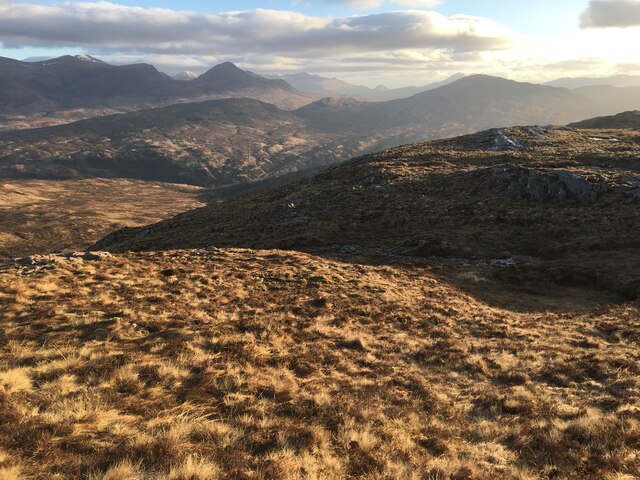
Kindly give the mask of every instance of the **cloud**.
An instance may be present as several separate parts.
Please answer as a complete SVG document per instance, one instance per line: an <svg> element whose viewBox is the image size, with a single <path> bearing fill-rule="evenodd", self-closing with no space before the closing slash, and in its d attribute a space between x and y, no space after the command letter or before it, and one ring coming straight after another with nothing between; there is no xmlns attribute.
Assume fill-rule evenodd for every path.
<svg viewBox="0 0 640 480"><path fill-rule="evenodd" d="M380 6L385 0L325 0L325 2L331 3L342 4L358 8L372 8ZM389 3L401 5L406 7L417 8L431 8L442 3L442 0L390 0Z"/></svg>
<svg viewBox="0 0 640 480"><path fill-rule="evenodd" d="M581 28L601 28L614 27L625 28L635 26L640 26L640 0L592 0L587 8L582 14L580 18L580 24Z"/></svg>
<svg viewBox="0 0 640 480"><path fill-rule="evenodd" d="M502 48L509 43L510 33L502 26L488 19L462 15L447 17L435 12L410 10L333 19L308 16L288 11L262 10L210 14L157 8L130 7L106 2L84 3L53 4L0 3L0 41L9 46L98 48L104 51L139 52L200 55L235 54L263 52L273 55L295 56L314 55L328 56L363 51L380 51L406 49L442 49L452 51L472 51Z"/></svg>

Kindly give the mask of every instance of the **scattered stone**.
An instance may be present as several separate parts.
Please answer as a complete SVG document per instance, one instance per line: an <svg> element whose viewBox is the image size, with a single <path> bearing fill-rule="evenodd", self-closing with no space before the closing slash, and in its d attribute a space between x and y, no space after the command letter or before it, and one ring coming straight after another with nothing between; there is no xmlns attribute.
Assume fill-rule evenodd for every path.
<svg viewBox="0 0 640 480"><path fill-rule="evenodd" d="M512 165L504 165L479 169L477 175L486 177L485 186L500 185L506 185L505 192L508 196L528 199L535 201L553 201L562 202L573 199L584 205L590 205L596 203L602 194L608 190L605 184L595 177L588 177L569 170L534 170Z"/></svg>
<svg viewBox="0 0 640 480"><path fill-rule="evenodd" d="M519 151L524 149L524 145L516 138L509 135L506 129L491 129L489 132L493 137L490 145L487 150L498 151Z"/></svg>
<svg viewBox="0 0 640 480"><path fill-rule="evenodd" d="M574 195L581 204L592 204L596 202L601 194L605 190L604 186L597 186L577 173L564 170L557 170L553 172L564 186L568 189L570 193Z"/></svg>
<svg viewBox="0 0 640 480"><path fill-rule="evenodd" d="M88 261L100 261L111 258L112 256L113 255L108 252L98 251L92 251L88 252L84 252L81 256L82 259Z"/></svg>
<svg viewBox="0 0 640 480"><path fill-rule="evenodd" d="M512 258L498 259L491 259L488 264L492 267L512 267L516 266L518 262L517 261L514 257L510 257Z"/></svg>
<svg viewBox="0 0 640 480"><path fill-rule="evenodd" d="M547 136L549 132L549 129L544 127L539 126L535 125L537 126L528 126L524 128L524 131L529 134L529 135L538 137Z"/></svg>
<svg viewBox="0 0 640 480"><path fill-rule="evenodd" d="M35 257L27 256L29 257L24 257L18 258L14 261L18 264L24 266L28 266L37 265L37 261Z"/></svg>

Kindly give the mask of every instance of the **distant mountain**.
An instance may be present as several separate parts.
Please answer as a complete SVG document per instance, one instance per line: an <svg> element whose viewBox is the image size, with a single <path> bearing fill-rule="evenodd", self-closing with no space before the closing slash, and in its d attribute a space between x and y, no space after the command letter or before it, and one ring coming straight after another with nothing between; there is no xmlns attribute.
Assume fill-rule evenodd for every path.
<svg viewBox="0 0 640 480"><path fill-rule="evenodd" d="M87 107L105 106L141 102L156 102L174 95L174 80L149 65L143 64L116 66L82 56L65 56L37 62L21 62L9 59L0 58L0 113L30 113Z"/></svg>
<svg viewBox="0 0 640 480"><path fill-rule="evenodd" d="M250 99L225 99L194 103L183 103L159 108L94 118L60 126L0 133L0 178L44 178L57 179L99 177L123 177L200 185L222 185L254 181L344 160L362 151L354 139L352 147L342 132L297 114L279 109L273 105Z"/></svg>
<svg viewBox="0 0 640 480"><path fill-rule="evenodd" d="M636 110L637 111L630 111L611 116L598 117L569 124L568 126L573 128L588 129L640 129L640 111Z"/></svg>
<svg viewBox="0 0 640 480"><path fill-rule="evenodd" d="M390 146L447 136L468 133L494 127L533 124L564 124L603 112L603 107L595 102L570 90L519 82L483 75L476 75L463 78L450 84L403 99L384 102L371 103L340 99L318 101L301 108L296 112L309 118L339 124L344 131L350 131L380 139L379 146Z"/></svg>
<svg viewBox="0 0 640 480"><path fill-rule="evenodd" d="M566 77L547 82L545 85L575 89L580 87L606 85L617 87L623 87L640 86L640 75L631 75L622 74L608 77L596 77L592 78L586 77L580 77L576 78Z"/></svg>
<svg viewBox="0 0 640 480"><path fill-rule="evenodd" d="M280 76L274 76L274 78L281 78L298 90L309 93L330 96L360 96L372 98L371 94L372 90L367 87L351 84L335 78L331 78L300 72L302 73L288 74Z"/></svg>
<svg viewBox="0 0 640 480"><path fill-rule="evenodd" d="M452 83L465 77L465 75L461 73L457 73L444 80L421 86L413 87L413 86L394 89L381 89L377 88L374 93L376 100L382 101L386 101L405 98L424 92L438 88Z"/></svg>
<svg viewBox="0 0 640 480"><path fill-rule="evenodd" d="M587 98L603 107L599 110L597 115L609 115L624 111L640 109L640 86L632 87L616 87L604 85L602 86L592 86L582 87L572 90Z"/></svg>
<svg viewBox="0 0 640 480"><path fill-rule="evenodd" d="M173 76L174 80L187 81L192 80L198 77L199 77L200 74L190 71L183 71Z"/></svg>
<svg viewBox="0 0 640 480"><path fill-rule="evenodd" d="M37 62L24 62L0 57L0 114L23 114L60 111L81 108L138 108L163 105L187 101L234 97L245 97L268 101L284 108L297 108L314 100L312 96L298 92L282 80L270 80L242 70L231 64L218 65L192 82L178 81L146 64L115 66L86 55L61 57Z"/></svg>
<svg viewBox="0 0 640 480"><path fill-rule="evenodd" d="M281 78L298 90L310 93L329 96L349 96L378 101L385 101L403 98L425 91L437 88L455 81L465 76L459 72L443 81L437 82L419 87L405 87L394 89L389 89L383 86L380 86L373 89L368 87L351 84L338 79L309 74L304 73L287 74L276 78Z"/></svg>
<svg viewBox="0 0 640 480"><path fill-rule="evenodd" d="M387 147L474 132L488 128L532 124L563 124L598 115L604 110L600 104L572 90L517 82L495 77L478 75L463 78L453 83L403 99L384 102L366 102L347 97L327 98L293 111L284 111L272 105L249 99L233 99L182 104L86 120L55 127L0 133L0 177L72 178L85 177L126 177L203 185L225 185L261 180L279 175L338 162L359 154L377 151ZM223 85L245 85L255 77L229 64L223 64L200 78L187 82L170 81L189 85L192 99L210 87L222 92ZM273 85L270 80L259 77L253 85Z"/></svg>

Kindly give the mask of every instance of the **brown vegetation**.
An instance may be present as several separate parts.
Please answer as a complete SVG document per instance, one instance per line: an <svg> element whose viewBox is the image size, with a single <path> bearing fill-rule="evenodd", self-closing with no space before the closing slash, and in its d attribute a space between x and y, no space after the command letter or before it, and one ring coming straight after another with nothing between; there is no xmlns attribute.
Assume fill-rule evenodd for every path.
<svg viewBox="0 0 640 480"><path fill-rule="evenodd" d="M232 198L144 228L129 228L104 238L98 245L120 253L34 256L0 265L0 479L180 480L239 479L393 479L420 480L559 479L628 480L640 477L640 289L638 244L640 189L637 132L518 128L401 148L355 160L290 185L269 187L235 198L235 190L208 193L213 198ZM94 204L101 218L133 218L132 200L150 187L131 182L118 202ZM56 222L67 227L91 216L62 215L73 199L88 199L99 192L93 180L73 196L66 188ZM157 185L165 197L146 194L143 205L163 210L178 188L186 208L196 190ZM43 250L51 251L51 238L41 235ZM23 196L8 189L14 208Z"/></svg>
<svg viewBox="0 0 640 480"><path fill-rule="evenodd" d="M0 180L0 256L14 256L85 248L115 228L147 224L203 204L203 191L199 187L119 179L88 179L63 181L43 180Z"/></svg>
<svg viewBox="0 0 640 480"><path fill-rule="evenodd" d="M306 179L278 188L271 188L227 201L222 209L218 204L187 212L157 224L117 232L100 241L95 248L116 251L215 246L298 249L326 254L343 251L388 262L407 256L444 259L448 264L499 265L514 267L499 270L509 286L536 291L541 301L559 291L566 296L571 290L610 292L610 299L640 297L640 245L637 233L640 229L640 133L627 130L588 130L515 128L396 148L356 159Z"/></svg>
<svg viewBox="0 0 640 480"><path fill-rule="evenodd" d="M211 249L122 255L95 261L51 256L30 267L8 266L0 275L0 447L3 478L180 479L246 478L523 479L546 478L629 479L640 473L640 432L639 359L640 305L632 303L587 311L555 313L531 307L523 313L494 308L465 294L421 265L367 266L291 252Z"/></svg>

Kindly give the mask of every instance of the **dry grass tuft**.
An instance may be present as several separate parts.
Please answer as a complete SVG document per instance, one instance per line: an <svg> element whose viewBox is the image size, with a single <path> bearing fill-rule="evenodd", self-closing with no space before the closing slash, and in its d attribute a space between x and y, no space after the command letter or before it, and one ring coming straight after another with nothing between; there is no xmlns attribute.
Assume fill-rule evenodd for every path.
<svg viewBox="0 0 640 480"><path fill-rule="evenodd" d="M212 463L200 458L189 456L179 467L172 468L168 476L169 480L214 480L220 477L220 471L218 467Z"/></svg>
<svg viewBox="0 0 640 480"><path fill-rule="evenodd" d="M22 480L21 472L20 468L16 467L0 467L0 480Z"/></svg>
<svg viewBox="0 0 640 480"><path fill-rule="evenodd" d="M26 391L30 391L32 387L31 380L29 373L29 369L25 368L16 368L4 371L0 371L0 392L6 394L14 392Z"/></svg>

